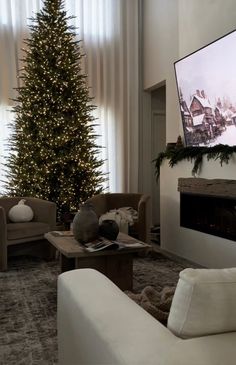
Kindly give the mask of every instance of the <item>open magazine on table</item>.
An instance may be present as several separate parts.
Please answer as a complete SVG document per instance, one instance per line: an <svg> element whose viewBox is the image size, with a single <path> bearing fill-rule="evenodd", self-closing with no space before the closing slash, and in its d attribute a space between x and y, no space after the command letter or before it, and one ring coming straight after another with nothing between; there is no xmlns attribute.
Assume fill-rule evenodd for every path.
<svg viewBox="0 0 236 365"><path fill-rule="evenodd" d="M132 243L128 242L126 243L119 240L109 240L103 237L99 237L98 239L88 243L84 244L84 248L85 247L87 251L92 252L101 251L99 250L120 249L131 248L142 247L143 245L143 243L139 241Z"/></svg>

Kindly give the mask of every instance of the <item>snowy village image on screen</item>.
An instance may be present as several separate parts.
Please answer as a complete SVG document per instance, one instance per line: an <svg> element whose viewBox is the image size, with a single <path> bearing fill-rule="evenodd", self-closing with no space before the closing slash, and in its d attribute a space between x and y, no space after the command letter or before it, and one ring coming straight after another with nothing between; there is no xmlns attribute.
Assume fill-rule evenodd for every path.
<svg viewBox="0 0 236 365"><path fill-rule="evenodd" d="M179 98L181 115L182 119L186 145L205 146L212 146L218 144L236 145L236 74L235 59L234 55L236 47L236 30L226 36L175 63L175 69Z"/></svg>

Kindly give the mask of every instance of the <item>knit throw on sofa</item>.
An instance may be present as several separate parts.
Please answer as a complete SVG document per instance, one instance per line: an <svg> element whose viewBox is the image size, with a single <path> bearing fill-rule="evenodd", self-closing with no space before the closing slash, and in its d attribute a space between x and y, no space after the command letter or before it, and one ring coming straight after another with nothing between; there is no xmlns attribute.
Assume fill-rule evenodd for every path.
<svg viewBox="0 0 236 365"><path fill-rule="evenodd" d="M154 317L160 322L165 325L166 325L173 297L175 290L175 286L171 287L165 286L159 293L154 287L150 286L146 286L139 294L135 294L129 291L125 292L128 296Z"/></svg>

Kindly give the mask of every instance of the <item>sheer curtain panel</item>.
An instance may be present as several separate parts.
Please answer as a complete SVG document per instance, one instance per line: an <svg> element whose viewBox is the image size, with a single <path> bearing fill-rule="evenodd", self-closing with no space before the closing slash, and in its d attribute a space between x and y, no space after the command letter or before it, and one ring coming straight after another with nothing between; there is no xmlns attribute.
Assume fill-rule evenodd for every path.
<svg viewBox="0 0 236 365"><path fill-rule="evenodd" d="M81 44L86 55L83 62L84 69L88 76L88 85L96 107L95 114L97 121L98 143L103 147L101 153L105 161L104 170L109 176L108 188L109 192L136 192L138 185L138 121L139 117L138 112L139 78L138 48L139 30L138 0L64 0L65 8L69 15L77 16L72 21L78 28L78 39L82 40ZM43 1L37 0L0 0L0 107L0 162L3 162L7 152L7 140L10 136L7 126L10 119L14 117L9 111L12 104L11 100L15 95L14 89L18 84L17 73L21 66L20 60L22 57L23 39L30 35L27 27L30 22L30 17L42 7ZM0 179L4 178L0 169Z"/></svg>

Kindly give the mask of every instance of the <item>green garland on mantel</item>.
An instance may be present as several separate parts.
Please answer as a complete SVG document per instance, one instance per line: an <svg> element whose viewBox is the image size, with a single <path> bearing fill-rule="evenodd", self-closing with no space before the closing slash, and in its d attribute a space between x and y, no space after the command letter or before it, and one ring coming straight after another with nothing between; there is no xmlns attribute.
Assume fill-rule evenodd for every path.
<svg viewBox="0 0 236 365"><path fill-rule="evenodd" d="M172 167L180 161L185 160L183 159L194 161L194 165L192 171L193 176L200 172L201 166L203 160L203 156L206 155L208 160L212 159L216 160L219 159L221 165L224 163L228 163L230 158L232 154L236 152L236 146L231 146L220 144L210 147L198 147L194 146L166 149L166 151L159 153L156 159L152 160L155 164L155 168L156 178L158 179L160 175L160 167L164 159L168 159L170 167Z"/></svg>

